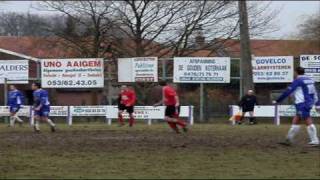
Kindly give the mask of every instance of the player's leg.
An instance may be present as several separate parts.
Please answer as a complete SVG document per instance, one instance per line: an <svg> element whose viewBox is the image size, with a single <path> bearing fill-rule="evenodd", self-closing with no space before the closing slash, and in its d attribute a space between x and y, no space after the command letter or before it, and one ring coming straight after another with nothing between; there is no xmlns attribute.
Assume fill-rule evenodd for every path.
<svg viewBox="0 0 320 180"><path fill-rule="evenodd" d="M305 121L305 122L307 126L307 130L310 140L310 142L308 144L312 146L319 146L320 143L319 140L317 133L317 129L315 125L313 123L312 119L310 115L311 108L305 108L307 109L303 112L302 116Z"/></svg>
<svg viewBox="0 0 320 180"><path fill-rule="evenodd" d="M49 117L50 112L50 108L49 106L45 106L39 111L41 111L41 115L40 117L43 122L47 122L48 123L50 127L52 132L55 132L56 129L55 128L56 126L53 122Z"/></svg>
<svg viewBox="0 0 320 180"><path fill-rule="evenodd" d="M300 130L300 124L299 126L300 120L300 116L297 115L293 118L291 127L288 132L287 136L287 140L291 143L293 142L296 135Z"/></svg>
<svg viewBox="0 0 320 180"><path fill-rule="evenodd" d="M184 132L187 132L188 128L187 130L187 123L183 120L179 118L180 110L180 105L179 107L175 107L175 112L174 116L176 119L176 124L180 126L182 129L183 127Z"/></svg>
<svg viewBox="0 0 320 180"><path fill-rule="evenodd" d="M249 111L249 117L250 115L249 119L249 122L251 125L256 124L256 123L253 110L251 111Z"/></svg>
<svg viewBox="0 0 320 180"><path fill-rule="evenodd" d="M38 133L40 132L40 123L41 117L40 119L41 113L40 111L34 111L35 116L34 114L34 122L35 120L34 124L33 128L34 126L34 131Z"/></svg>
<svg viewBox="0 0 320 180"><path fill-rule="evenodd" d="M18 122L21 126L23 124L23 120L18 116L18 113L20 109L20 107L18 107L14 115L12 116L14 116L16 121L18 121Z"/></svg>
<svg viewBox="0 0 320 180"><path fill-rule="evenodd" d="M168 123L172 130L173 129L176 133L180 133L178 127L177 129L176 121L178 121L174 118L173 117L175 113L175 107L173 106L166 106L165 113L165 121Z"/></svg>
<svg viewBox="0 0 320 180"><path fill-rule="evenodd" d="M243 119L245 118L246 111L243 110L242 115L239 121L237 121L237 124L240 125L243 123Z"/></svg>
<svg viewBox="0 0 320 180"><path fill-rule="evenodd" d="M133 112L134 114L134 107L132 106L128 107L127 106L127 111L129 114L129 126L132 127L135 122L134 116Z"/></svg>
<svg viewBox="0 0 320 180"><path fill-rule="evenodd" d="M17 108L13 107L10 107L10 111L9 109L10 113L10 118L9 127L14 127L15 122L16 120L16 116L15 118Z"/></svg>
<svg viewBox="0 0 320 180"><path fill-rule="evenodd" d="M118 118L119 126L120 126L124 125L123 114L122 116L123 113L124 108L125 109L124 105L120 104L118 107Z"/></svg>
<svg viewBox="0 0 320 180"><path fill-rule="evenodd" d="M46 114L42 116L41 119L43 122L47 122L49 125L51 129L51 132L55 132L56 130L56 126L50 118L49 120L48 114L47 116Z"/></svg>

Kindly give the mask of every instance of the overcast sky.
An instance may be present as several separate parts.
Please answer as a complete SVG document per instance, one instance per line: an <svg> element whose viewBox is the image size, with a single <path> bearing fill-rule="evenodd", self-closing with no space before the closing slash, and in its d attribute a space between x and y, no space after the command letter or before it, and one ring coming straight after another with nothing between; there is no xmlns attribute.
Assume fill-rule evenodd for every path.
<svg viewBox="0 0 320 180"><path fill-rule="evenodd" d="M306 16L314 14L320 14L320 1L273 1L271 7L271 8L278 9L282 7L282 10L279 15L275 22L279 26L280 30L268 35L271 39L285 39L287 38L296 32L297 26ZM0 4L0 11L30 12L35 13L48 14L48 12L40 12L32 8L32 6L36 6L37 1L7 1Z"/></svg>

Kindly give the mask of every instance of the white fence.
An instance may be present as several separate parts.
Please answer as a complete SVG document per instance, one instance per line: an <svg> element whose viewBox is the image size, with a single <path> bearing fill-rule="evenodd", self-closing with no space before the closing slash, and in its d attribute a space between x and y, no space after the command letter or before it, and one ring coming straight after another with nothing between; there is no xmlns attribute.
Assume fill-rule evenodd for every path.
<svg viewBox="0 0 320 180"><path fill-rule="evenodd" d="M52 117L65 117L67 124L71 126L73 122L73 117L83 117L87 116L94 117L105 117L107 123L110 125L112 124L112 120L118 118L118 110L117 106L51 106L50 115ZM156 106L158 107L150 106L135 106L134 111L135 109L134 115L136 119L144 119L148 120L148 125L151 125L153 119L164 119L165 110L165 106ZM194 119L193 115L194 107L192 106L181 106L180 117L187 118L190 125L194 125ZM34 123L34 113L31 106L23 106L18 113L19 116L29 117L30 124L33 125ZM0 116L8 116L10 115L8 106L0 106ZM124 118L128 118L128 113L124 113Z"/></svg>
<svg viewBox="0 0 320 180"><path fill-rule="evenodd" d="M296 115L295 105L267 105L265 106L255 106L254 111L254 116L257 117L269 117L274 118L274 122L276 125L280 125L280 117L292 117ZM231 105L230 108L230 114L231 116L239 112L240 111L239 106L235 105ZM314 117L320 117L320 113L316 112L315 108L314 107L311 111L311 116ZM247 117L249 116L248 112L245 116Z"/></svg>

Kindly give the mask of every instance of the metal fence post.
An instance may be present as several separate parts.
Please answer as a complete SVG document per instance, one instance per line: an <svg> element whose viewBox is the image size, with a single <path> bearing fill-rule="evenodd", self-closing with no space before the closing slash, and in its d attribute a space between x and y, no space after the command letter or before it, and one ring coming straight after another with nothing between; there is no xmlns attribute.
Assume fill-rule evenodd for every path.
<svg viewBox="0 0 320 180"><path fill-rule="evenodd" d="M199 112L200 118L199 117L200 122L203 122L204 118L204 84L202 83L200 83L200 108Z"/></svg>
<svg viewBox="0 0 320 180"><path fill-rule="evenodd" d="M164 59L162 59L162 80L166 80L166 60Z"/></svg>
<svg viewBox="0 0 320 180"><path fill-rule="evenodd" d="M8 91L7 82L7 78L4 78L4 106L8 105L7 104L8 98ZM9 120L7 116L5 118L5 123L9 123Z"/></svg>

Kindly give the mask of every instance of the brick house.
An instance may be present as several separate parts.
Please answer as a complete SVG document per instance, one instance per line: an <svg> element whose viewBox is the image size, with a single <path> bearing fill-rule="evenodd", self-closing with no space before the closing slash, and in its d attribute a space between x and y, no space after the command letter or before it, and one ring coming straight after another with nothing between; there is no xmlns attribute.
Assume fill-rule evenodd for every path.
<svg viewBox="0 0 320 180"><path fill-rule="evenodd" d="M7 51L0 51L0 59L2 60L25 59L24 55L30 58L34 57L35 58L77 58L81 57L78 53L69 48L62 45L54 38L24 37L0 37L0 48L2 49L11 51L11 54ZM316 41L292 40L251 40L252 53L256 56L294 56L297 63L301 54L320 54L320 43ZM106 104L106 96L105 89L55 89L50 89L52 97L53 104L58 105L83 105ZM240 57L240 45L239 40L233 40L229 39L222 42L218 48L209 45L211 43L197 42L200 45L191 48L193 52L188 55L193 56L221 56ZM283 89L288 85L281 83L282 84L273 85L271 89L269 84L256 84L257 93L263 103L269 103L271 97L265 94L270 94L271 90L276 89ZM223 94L219 97L233 99L233 101L225 102L230 104L236 102L238 98L237 87L233 88L227 88L227 90L211 90L209 87L208 96L217 96L217 94ZM29 70L30 78L37 78L36 65L35 61L30 61L30 69ZM19 85L18 87L24 91L29 99L31 96L30 85ZM3 96L0 96L0 101L3 105ZM228 87L230 85L224 85L222 88ZM167 57L171 57L170 53ZM73 92L77 90L77 94ZM3 85L0 86L3 90Z"/></svg>

